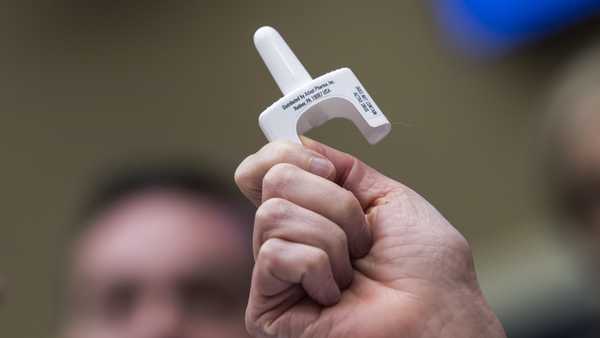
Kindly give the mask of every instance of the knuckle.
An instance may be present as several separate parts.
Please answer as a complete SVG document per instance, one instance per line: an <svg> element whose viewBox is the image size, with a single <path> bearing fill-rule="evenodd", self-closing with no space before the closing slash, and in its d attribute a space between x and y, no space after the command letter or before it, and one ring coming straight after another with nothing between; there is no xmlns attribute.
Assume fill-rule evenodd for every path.
<svg viewBox="0 0 600 338"><path fill-rule="evenodd" d="M257 209L255 217L255 223L257 226L261 226L274 223L281 219L286 217L289 212L290 204L287 200L280 198L271 198L266 201Z"/></svg>
<svg viewBox="0 0 600 338"><path fill-rule="evenodd" d="M271 163L285 162L292 157L293 152L296 151L294 144L284 141L274 141L264 146L260 151L263 155L266 160Z"/></svg>
<svg viewBox="0 0 600 338"><path fill-rule="evenodd" d="M294 144L286 141L277 141L269 143L264 149L271 155L274 160L280 160L284 159L289 158L290 154L295 150Z"/></svg>
<svg viewBox="0 0 600 338"><path fill-rule="evenodd" d="M247 185L247 183L251 175L251 171L250 171L248 162L252 161L251 160L252 155L250 155L237 167L235 172L234 175L234 180L239 187Z"/></svg>
<svg viewBox="0 0 600 338"><path fill-rule="evenodd" d="M344 211L347 212L354 209L359 208L360 208L360 205L353 193L347 190L344 190L340 196L338 203L339 207Z"/></svg>
<svg viewBox="0 0 600 338"><path fill-rule="evenodd" d="M316 249L308 258L307 256L307 271L310 272L314 272L320 270L324 266L330 265L329 264L329 258L326 252L320 249Z"/></svg>
<svg viewBox="0 0 600 338"><path fill-rule="evenodd" d="M333 244L337 250L344 250L341 252L345 252L348 251L348 243L346 234L341 228L337 227L336 227L332 234L331 239L333 243Z"/></svg>
<svg viewBox="0 0 600 338"><path fill-rule="evenodd" d="M293 179L294 173L297 169L294 165L286 163L278 163L271 168L266 174L263 180L263 191L270 192L275 192L279 191L282 187L286 185Z"/></svg>
<svg viewBox="0 0 600 338"><path fill-rule="evenodd" d="M257 262L260 265L268 271L273 269L280 265L280 254L282 250L280 243L274 239L268 239L262 246L259 250Z"/></svg>

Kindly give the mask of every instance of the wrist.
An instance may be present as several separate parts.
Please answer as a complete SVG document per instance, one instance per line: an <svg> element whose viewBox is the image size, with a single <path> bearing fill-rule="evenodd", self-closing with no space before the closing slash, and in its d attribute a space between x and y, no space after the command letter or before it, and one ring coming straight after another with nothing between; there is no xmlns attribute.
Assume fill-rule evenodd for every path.
<svg viewBox="0 0 600 338"><path fill-rule="evenodd" d="M445 308L444 313L441 318L441 328L439 338L454 338L458 337L465 338L506 338L506 334L499 320L485 299L478 286L474 289L470 289L458 291L449 301Z"/></svg>

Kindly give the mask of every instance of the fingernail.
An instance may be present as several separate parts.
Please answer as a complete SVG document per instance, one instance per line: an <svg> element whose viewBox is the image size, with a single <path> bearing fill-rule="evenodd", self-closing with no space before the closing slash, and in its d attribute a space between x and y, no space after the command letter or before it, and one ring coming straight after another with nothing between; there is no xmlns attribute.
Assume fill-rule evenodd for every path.
<svg viewBox="0 0 600 338"><path fill-rule="evenodd" d="M309 167L309 171L321 177L328 178L332 176L335 169L333 165L329 160L317 157L313 157L310 161Z"/></svg>

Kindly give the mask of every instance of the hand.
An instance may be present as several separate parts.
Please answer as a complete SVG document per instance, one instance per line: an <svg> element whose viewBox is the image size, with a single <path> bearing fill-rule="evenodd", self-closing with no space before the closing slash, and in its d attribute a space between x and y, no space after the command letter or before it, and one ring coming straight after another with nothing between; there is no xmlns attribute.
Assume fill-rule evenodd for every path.
<svg viewBox="0 0 600 338"><path fill-rule="evenodd" d="M484 299L479 288L468 243L429 203L411 189L379 173L353 157L312 140L303 138L304 146L283 142L271 143L244 160L237 169L235 179L242 192L257 206L253 240L255 263L246 320L248 331L255 337L315 337L422 338L429 337L470 338L497 338L506 337L502 327Z"/></svg>

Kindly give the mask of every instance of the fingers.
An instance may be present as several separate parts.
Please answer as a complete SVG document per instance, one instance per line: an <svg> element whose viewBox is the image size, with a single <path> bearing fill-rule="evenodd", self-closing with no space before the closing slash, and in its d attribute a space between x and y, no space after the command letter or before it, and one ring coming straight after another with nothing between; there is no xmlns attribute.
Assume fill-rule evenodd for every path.
<svg viewBox="0 0 600 338"><path fill-rule="evenodd" d="M255 289L253 291L264 297L271 297L285 291L293 284L301 284L306 293L314 300L324 306L333 305L339 301L341 293L334 279L329 258L326 252L318 248L306 245L273 238L265 242L260 249L256 263L252 284Z"/></svg>
<svg viewBox="0 0 600 338"><path fill-rule="evenodd" d="M346 238L352 258L359 258L367 254L370 249L372 241L363 210L357 198L349 191L328 180L305 171L292 164L277 164L268 171L263 180L262 196L263 202L273 198L278 198L277 201L284 199L305 209L310 210L326 219L330 220L329 225L341 227ZM277 213L290 213L289 217L296 217L295 222L300 224L305 216L308 221L310 217L298 212L296 208L292 208L286 205L286 210L275 208ZM265 213L273 214L268 209L264 208ZM278 220L269 220L269 222L275 222Z"/></svg>
<svg viewBox="0 0 600 338"><path fill-rule="evenodd" d="M321 154L295 143L278 141L269 143L256 153L247 157L238 167L235 173L235 179L236 183L244 195L257 205L261 203L262 187L262 180L266 173L275 165L279 163L289 163L319 176L332 179L336 176L333 164Z"/></svg>
<svg viewBox="0 0 600 338"><path fill-rule="evenodd" d="M255 259L259 255L262 245L272 239L280 239L317 248L327 254L333 275L337 284L343 289L351 284L353 271L348 250L346 235L340 227L326 218L312 211L305 209L286 200L278 198L274 198L264 202L257 211L254 230L254 247Z"/></svg>
<svg viewBox="0 0 600 338"><path fill-rule="evenodd" d="M331 179L353 193L362 205L363 209L367 209L371 205L380 197L395 189L404 188L401 184L383 175L352 156L308 138L302 136L303 146L289 142L278 141L267 144L261 150L245 159L236 170L235 180L241 191L254 203L258 205L262 198L262 179L269 169L277 163L289 163L319 176Z"/></svg>
<svg viewBox="0 0 600 338"><path fill-rule="evenodd" d="M303 136L301 138L305 147L323 156L332 162L336 171L336 175L335 182L352 192L360 202L364 210L366 210L375 203L377 202L380 197L385 195L392 191L406 188L401 184L385 176L356 158L355 157Z"/></svg>
<svg viewBox="0 0 600 338"><path fill-rule="evenodd" d="M298 283L312 299L323 305L333 304L339 300L340 292L351 281L353 272L350 259L364 256L370 249L372 242L364 211L369 211L371 206L386 202L382 197L395 189L404 188L400 184L380 174L354 157L304 137L304 146L285 142L271 142L255 154L245 159L236 170L235 179L241 191L254 203L260 206L257 212L254 237L255 270L253 275L251 303L258 304L257 295L269 298L285 297L285 291L294 290L293 285Z"/></svg>

